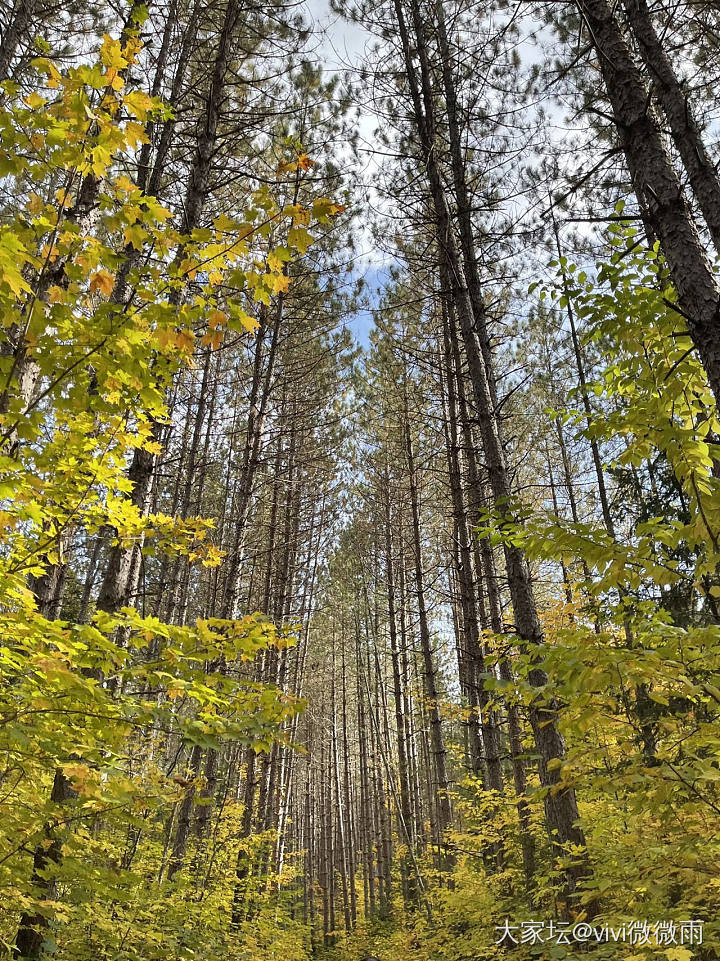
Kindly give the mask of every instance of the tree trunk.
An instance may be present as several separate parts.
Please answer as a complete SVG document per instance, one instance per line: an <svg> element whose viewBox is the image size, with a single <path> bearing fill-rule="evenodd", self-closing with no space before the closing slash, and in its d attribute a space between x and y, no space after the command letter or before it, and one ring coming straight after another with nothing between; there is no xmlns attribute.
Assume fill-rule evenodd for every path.
<svg viewBox="0 0 720 961"><path fill-rule="evenodd" d="M240 8L239 0L228 0L221 32L219 38L206 105L198 136L188 185L184 197L182 231L186 236L198 226L209 191L214 146L216 139L235 27L238 20ZM118 545L113 546L103 581L97 607L112 613L125 603L135 588L130 579L134 546ZM152 487L157 455L143 448L136 448L128 475L133 485L132 502L141 512L146 509ZM154 421L151 440L158 443L162 435L162 426ZM181 295L179 289L174 296L175 303L179 306ZM182 256L182 247L175 258L177 263Z"/></svg>
<svg viewBox="0 0 720 961"><path fill-rule="evenodd" d="M417 477L408 408L407 389L404 385L404 417L405 451L410 491L411 511L412 544L415 578L415 588L424 676L433 760L437 807L439 820L438 829L440 840L450 824L452 816L449 793L449 779L447 769L447 756L438 701L439 696L426 605Z"/></svg>
<svg viewBox="0 0 720 961"><path fill-rule="evenodd" d="M647 200L648 216L664 253L687 327L709 379L716 401L720 404L720 286L705 252L680 183L662 139L662 134L650 105L648 93L613 9L606 0L577 0L578 6L590 30L632 181Z"/></svg>
<svg viewBox="0 0 720 961"><path fill-rule="evenodd" d="M55 825L47 824L44 831L45 837L44 842L38 845L34 852L32 880L36 888L42 892L42 899L51 902L55 899L57 888L57 880L46 878L46 872L62 862L62 837ZM13 950L13 957L17 959L37 959L41 957L43 945L48 931L50 920L46 913L23 913ZM58 812L64 810L63 806L76 796L63 772L59 769L55 772L50 802L58 806Z"/></svg>
<svg viewBox="0 0 720 961"><path fill-rule="evenodd" d="M562 785L558 762L565 756L565 745L557 726L557 706L552 699L531 703L529 713L538 752L541 783L546 787L545 808L549 829L560 854L568 844L575 846L582 852L565 870L566 894L572 898L578 882L587 877L590 871L573 787ZM401 0L394 0L394 4L418 133L429 182L437 226L437 241L448 278L457 278L462 272L443 183L438 164L433 115L434 99L431 74L423 39L423 26L416 7L412 5L414 30L413 39L420 62L420 87L414 63L414 57ZM475 398L475 404L498 522L512 526L515 522L511 510L512 494L487 371L474 328L472 305L465 285L445 292L455 300ZM509 588L513 604L516 631L524 647L533 653L535 664L527 674L532 687L543 689L547 683L547 676L537 663L543 637L528 569L522 550L512 543L505 543L505 557ZM720 351L718 357L720 374Z"/></svg>
<svg viewBox="0 0 720 961"><path fill-rule="evenodd" d="M705 145L700 127L694 115L688 96L683 87L656 31L645 0L624 0L623 4L629 24L652 82L652 86L670 127L671 135L688 175L691 187L712 237L716 250L720 251L720 182L715 165Z"/></svg>
<svg viewBox="0 0 720 961"><path fill-rule="evenodd" d="M37 5L37 0L19 0L13 10L7 27L0 39L0 80L6 80L11 74L11 65L18 46L26 36L29 27L35 15L35 9Z"/></svg>

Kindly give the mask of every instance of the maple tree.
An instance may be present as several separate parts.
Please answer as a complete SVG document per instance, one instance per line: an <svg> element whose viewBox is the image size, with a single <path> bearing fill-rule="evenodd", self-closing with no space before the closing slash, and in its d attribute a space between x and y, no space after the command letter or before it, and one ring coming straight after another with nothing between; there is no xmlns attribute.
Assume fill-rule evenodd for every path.
<svg viewBox="0 0 720 961"><path fill-rule="evenodd" d="M97 610L91 618L57 620L52 589L65 563L69 540L110 531L115 545L142 544L144 552L176 555L212 570L224 555L213 542L213 520L145 511L132 497L126 462L133 451L162 452L152 429L168 420L167 392L183 367L192 366L196 341L215 351L229 334L252 334L259 325L250 308L289 288L288 261L311 242L310 222L326 222L340 208L328 201L277 207L268 188L256 190L242 219L219 215L210 226L185 235L172 226L170 212L117 169L117 157L144 142L147 117L163 115L164 106L136 89L126 92L122 72L132 65L140 46L132 34L124 45L106 35L96 63L61 71L46 56L35 61L38 89L25 95L9 80L1 113L3 176L16 179L23 203L0 237L0 290L5 330L2 357L2 466L3 776L13 787L3 803L3 898L23 913L23 957L54 950L56 926L78 924L78 937L98 897L117 908L95 927L104 949L147 958L147 935L118 930L119 913L132 911L153 857L161 876L166 865L158 830L183 793L184 779L174 770L181 750L230 742L261 750L277 738L298 705L274 687L254 684L242 665L270 647L292 643L291 634L252 614L235 621L212 617L175 627L129 608ZM132 297L122 302L113 296L127 248L153 253L131 270ZM160 733L177 744L174 763L152 760ZM125 831L134 848L118 858L106 839ZM93 217L82 215L83 196L90 188L96 193ZM312 162L303 154L283 169L308 170ZM74 893L61 905L58 892L67 884ZM14 938L12 915L3 936L8 945ZM63 950L74 957L73 934Z"/></svg>

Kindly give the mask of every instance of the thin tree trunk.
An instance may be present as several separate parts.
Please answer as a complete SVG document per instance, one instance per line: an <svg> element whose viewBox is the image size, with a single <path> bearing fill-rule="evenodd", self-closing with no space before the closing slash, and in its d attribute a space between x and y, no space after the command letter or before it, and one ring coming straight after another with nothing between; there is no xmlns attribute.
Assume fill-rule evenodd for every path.
<svg viewBox="0 0 720 961"><path fill-rule="evenodd" d="M403 832L406 836L408 845L413 846L413 823L406 735L406 722L399 651L398 647L395 590L395 568L393 558L392 523L390 504L390 485L389 472L385 467L385 496L384 500L385 520L385 572L388 607L388 625L392 666L397 745L400 804L400 813L403 823Z"/></svg>
<svg viewBox="0 0 720 961"><path fill-rule="evenodd" d="M168 880L172 880L175 874L183 867L191 825L195 796L197 788L197 779L200 772L202 757L202 750L198 745L194 745L191 751L188 774L188 784L179 808L176 823L176 831L167 874Z"/></svg>
<svg viewBox="0 0 720 961"><path fill-rule="evenodd" d="M454 369L448 316L446 312L451 305L443 305L443 344L447 400L446 425L446 442L448 457L448 469L458 539L457 550L457 568L465 641L470 659L470 710L480 710L480 725L487 777L487 787L502 794L505 790L500 757L499 734L484 686L477 678L486 672L480 634L480 625L477 608L471 537L462 484L462 474L459 456L458 414L456 382L460 372Z"/></svg>
<svg viewBox="0 0 720 961"><path fill-rule="evenodd" d="M526 887L529 891L534 886L535 862L535 845L531 829L530 806L527 797L527 780L522 739L522 727L519 711L511 696L507 696L505 702L514 790L517 798L517 807ZM460 418L468 466L471 514L478 518L486 505L478 466L472 428L467 407L466 392L466 379L462 374L459 345L455 336L452 340L454 362L457 373L457 389ZM484 580L487 599L488 625L495 635L502 635L504 631L500 593L492 548L489 538L475 535L475 549L476 567ZM507 684L515 683L507 655L499 660L498 668L500 679Z"/></svg>
<svg viewBox="0 0 720 961"><path fill-rule="evenodd" d="M599 446L591 431L593 412L590 399L581 344L575 321L575 316L570 293L567 275L565 271L559 229L552 205L551 214L558 258L561 265L563 290L565 296L567 317L569 324L580 393L582 399L597 484L603 519L607 531L611 538L615 536L614 527Z"/></svg>
<svg viewBox="0 0 720 961"><path fill-rule="evenodd" d="M238 607L244 543L252 496L258 466L265 415L269 399L277 352L279 334L282 320L284 299L281 292L274 314L270 345L263 372L262 337L265 329L262 319L257 334L246 435L239 471L239 489L234 522L234 536L223 598L223 614L227 617L234 617Z"/></svg>
<svg viewBox="0 0 720 961"><path fill-rule="evenodd" d="M62 862L62 836L55 824L47 823L44 830L45 840L34 850L32 880L36 888L42 892L42 899L49 902L54 900L57 890L57 882L54 878L49 880L45 873ZM27 913L22 916L13 951L13 957L19 959L36 959L40 958L50 922L47 912ZM55 772L50 802L58 806L58 811L64 810L67 803L76 797L69 781L60 769Z"/></svg>
<svg viewBox="0 0 720 961"><path fill-rule="evenodd" d="M449 793L449 779L447 771L447 756L438 701L439 696L426 606L417 478L408 409L407 388L405 384L404 389L404 418L405 450L411 506L412 545L414 561L415 583L421 648L424 666L425 686L431 738L435 781L437 787L436 800L439 818L438 830L441 838L451 822L452 816Z"/></svg>

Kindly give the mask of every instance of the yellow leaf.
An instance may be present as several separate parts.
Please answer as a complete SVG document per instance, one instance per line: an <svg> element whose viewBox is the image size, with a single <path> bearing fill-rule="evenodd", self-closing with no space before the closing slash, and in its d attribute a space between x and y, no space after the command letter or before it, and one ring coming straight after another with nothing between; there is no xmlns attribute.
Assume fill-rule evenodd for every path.
<svg viewBox="0 0 720 961"><path fill-rule="evenodd" d="M106 83L114 90L120 90L124 85L124 80L116 68L109 68L106 74Z"/></svg>
<svg viewBox="0 0 720 961"><path fill-rule="evenodd" d="M684 947L673 947L665 949L666 958L670 961L692 961L693 953Z"/></svg>
<svg viewBox="0 0 720 961"><path fill-rule="evenodd" d="M345 206L340 204L336 204L327 198L319 198L313 201L312 209L313 215L319 222L326 223L331 218L345 210Z"/></svg>
<svg viewBox="0 0 720 961"><path fill-rule="evenodd" d="M129 193L133 193L139 191L139 187L128 177L126 175L122 175L115 180L115 188L118 190Z"/></svg>
<svg viewBox="0 0 720 961"><path fill-rule="evenodd" d="M284 274L270 274L270 284L274 293L284 292L288 290L291 278Z"/></svg>
<svg viewBox="0 0 720 961"><path fill-rule="evenodd" d="M124 239L125 243L131 245L137 250L141 250L146 236L144 228L137 224L127 226L124 230Z"/></svg>
<svg viewBox="0 0 720 961"><path fill-rule="evenodd" d="M165 327L166 328L159 328L156 335L158 344L162 348L167 348L172 342L174 345L175 337L174 329Z"/></svg>
<svg viewBox="0 0 720 961"><path fill-rule="evenodd" d="M311 211L299 205L297 205L293 211L292 216L293 224L298 225L305 226L309 225L311 217Z"/></svg>
<svg viewBox="0 0 720 961"><path fill-rule="evenodd" d="M43 209L43 199L36 193L31 193L26 205L26 209L33 214L37 214Z"/></svg>
<svg viewBox="0 0 720 961"><path fill-rule="evenodd" d="M130 37L127 42L123 51L123 54L126 60L131 64L135 62L138 54L142 48L142 41L137 37Z"/></svg>
<svg viewBox="0 0 720 961"><path fill-rule="evenodd" d="M181 330L176 333L175 340L176 345L181 351L186 352L193 349L195 337L193 331Z"/></svg>
<svg viewBox="0 0 720 961"><path fill-rule="evenodd" d="M72 780L75 789L82 793L85 786L90 776L90 771L87 765L80 763L75 764L67 764L63 765L63 773Z"/></svg>
<svg viewBox="0 0 720 961"><path fill-rule="evenodd" d="M219 565L226 554L226 552L212 545L209 545L206 550L204 558L201 561L203 567L215 567Z"/></svg>
<svg viewBox="0 0 720 961"><path fill-rule="evenodd" d="M114 288L114 276L102 268L94 274L90 281L90 291L99 291L108 297Z"/></svg>
<svg viewBox="0 0 720 961"><path fill-rule="evenodd" d="M305 252L312 242L312 238L308 231L303 227L299 226L292 226L288 234L288 244L296 249L301 253Z"/></svg>
<svg viewBox="0 0 720 961"><path fill-rule="evenodd" d="M25 97L25 102L31 109L35 110L39 109L45 105L45 99L38 93L34 91Z"/></svg>
<svg viewBox="0 0 720 961"><path fill-rule="evenodd" d="M217 350L223 342L223 332L220 330L211 330L204 335L201 342L203 346L207 347L209 346L213 350Z"/></svg>
<svg viewBox="0 0 720 961"><path fill-rule="evenodd" d="M233 231L236 227L236 223L229 218L224 214L220 214L214 221L214 226L216 230L226 233Z"/></svg>
<svg viewBox="0 0 720 961"><path fill-rule="evenodd" d="M232 312L232 317L233 321L238 323L247 331L252 333L259 327L259 323L256 318L240 308L235 307Z"/></svg>
<svg viewBox="0 0 720 961"><path fill-rule="evenodd" d="M71 207L72 202L72 197L69 191L64 188L60 188L55 193L55 197L61 208Z"/></svg>
<svg viewBox="0 0 720 961"><path fill-rule="evenodd" d="M145 121L148 111L153 107L153 101L151 97L139 90L135 90L125 96L123 102L128 111L134 115L139 121Z"/></svg>
<svg viewBox="0 0 720 961"><path fill-rule="evenodd" d="M128 121L125 126L125 135L127 143L131 146L137 146L137 144L147 142L147 137L144 126L142 124L132 121Z"/></svg>
<svg viewBox="0 0 720 961"><path fill-rule="evenodd" d="M100 60L107 68L114 68L115 72L119 69L126 67L128 63L123 54L121 45L119 41L105 34L103 38L103 42L100 51ZM112 71L108 70L108 77Z"/></svg>

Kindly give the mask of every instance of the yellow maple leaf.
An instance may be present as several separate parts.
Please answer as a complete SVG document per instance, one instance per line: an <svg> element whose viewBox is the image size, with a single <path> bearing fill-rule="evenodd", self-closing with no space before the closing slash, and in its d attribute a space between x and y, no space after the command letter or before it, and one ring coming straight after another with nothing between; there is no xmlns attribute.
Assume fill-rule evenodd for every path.
<svg viewBox="0 0 720 961"><path fill-rule="evenodd" d="M141 250L146 237L146 233L143 227L138 224L133 224L125 227L124 232L124 240L126 244L130 244L137 250Z"/></svg>
<svg viewBox="0 0 720 961"><path fill-rule="evenodd" d="M156 334L157 342L161 348L166 348L170 345L175 343L175 332L172 328L164 327L158 329Z"/></svg>
<svg viewBox="0 0 720 961"><path fill-rule="evenodd" d="M252 333L259 327L259 322L256 318L244 311L238 311L235 315L236 319L240 322L244 329Z"/></svg>
<svg viewBox="0 0 720 961"><path fill-rule="evenodd" d="M290 277L284 274L270 274L269 279L270 285L274 293L284 292L288 290L291 281Z"/></svg>
<svg viewBox="0 0 720 961"><path fill-rule="evenodd" d="M129 65L123 54L122 47L119 41L105 34L103 38L103 42L100 51L100 61L107 67L116 70L121 69ZM109 69L108 75L111 73Z"/></svg>
<svg viewBox="0 0 720 961"><path fill-rule="evenodd" d="M123 50L123 55L130 65L131 64L135 63L138 54L142 48L142 41L137 37L129 37Z"/></svg>
<svg viewBox="0 0 720 961"><path fill-rule="evenodd" d="M114 276L102 268L94 274L90 281L90 291L99 291L108 297L114 288Z"/></svg>
<svg viewBox="0 0 720 961"><path fill-rule="evenodd" d="M106 73L105 80L106 78L106 84L116 91L121 89L124 85L124 80L116 68L109 68Z"/></svg>
<svg viewBox="0 0 720 961"><path fill-rule="evenodd" d="M61 208L66 208L72 206L73 200L70 191L65 188L60 188L55 193L55 197Z"/></svg>
<svg viewBox="0 0 720 961"><path fill-rule="evenodd" d="M176 333L175 340L176 345L182 352L187 352L193 349L195 338L194 332L187 330L181 330Z"/></svg>
<svg viewBox="0 0 720 961"><path fill-rule="evenodd" d="M71 779L73 787L80 796L87 797L100 797L100 789L98 773L84 764L75 764L63 765L63 771L65 775Z"/></svg>
<svg viewBox="0 0 720 961"><path fill-rule="evenodd" d="M219 565L227 553L213 545L209 545L206 550L205 555L201 561L202 566L207 567L215 567Z"/></svg>
<svg viewBox="0 0 720 961"><path fill-rule="evenodd" d="M128 193L138 192L139 188L130 178L125 175L120 175L115 181L114 185L116 189Z"/></svg>
<svg viewBox="0 0 720 961"><path fill-rule="evenodd" d="M220 214L213 222L215 229L223 233L231 232L235 229L236 223L224 214Z"/></svg>
<svg viewBox="0 0 720 961"><path fill-rule="evenodd" d="M210 328L214 329L224 327L227 325L228 319L227 314L219 310L213 310L210 315L208 321Z"/></svg>
<svg viewBox="0 0 720 961"><path fill-rule="evenodd" d="M148 112L153 106L153 101L151 97L139 90L134 90L126 95L123 99L123 103L127 110L140 121L145 121Z"/></svg>
<svg viewBox="0 0 720 961"><path fill-rule="evenodd" d="M310 210L304 208L300 205L297 204L292 214L292 221L294 225L308 226L310 222L311 214Z"/></svg>
<svg viewBox="0 0 720 961"><path fill-rule="evenodd" d="M220 330L209 330L203 337L201 342L202 346L209 347L213 350L217 350L223 342L223 332Z"/></svg>
<svg viewBox="0 0 720 961"><path fill-rule="evenodd" d="M35 110L39 109L45 105L45 99L38 93L34 91L25 97L25 102L31 109Z"/></svg>
<svg viewBox="0 0 720 961"><path fill-rule="evenodd" d="M75 782L84 782L88 777L88 769L86 765L82 764L67 764L63 765L63 773Z"/></svg>
<svg viewBox="0 0 720 961"><path fill-rule="evenodd" d="M26 204L26 208L30 213L35 214L39 213L43 209L44 203L42 197L36 193L32 192L30 195L29 199Z"/></svg>
<svg viewBox="0 0 720 961"><path fill-rule="evenodd" d="M147 142L147 137L144 126L142 124L132 121L127 121L125 125L125 136L128 144L132 147L134 147L141 143Z"/></svg>

